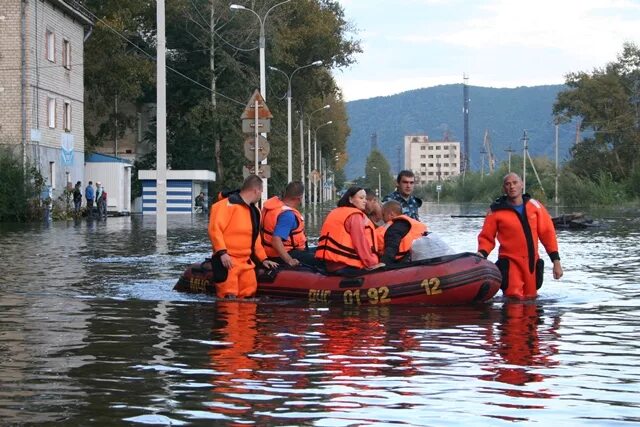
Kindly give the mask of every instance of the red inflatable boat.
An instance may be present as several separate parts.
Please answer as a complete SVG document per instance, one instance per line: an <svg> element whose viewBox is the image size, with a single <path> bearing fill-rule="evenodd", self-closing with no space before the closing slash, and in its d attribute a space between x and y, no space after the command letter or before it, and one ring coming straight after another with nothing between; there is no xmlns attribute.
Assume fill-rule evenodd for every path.
<svg viewBox="0 0 640 427"><path fill-rule="evenodd" d="M499 291L501 282L501 275L494 263L472 253L459 254L385 267L355 277L351 277L329 274L319 269L302 267L294 269L284 267L278 270L261 272L258 276L258 284L257 297L262 298L306 300L310 302L335 303L350 305L375 304L408 304L449 305L466 304L488 301ZM215 294L215 285L210 258L201 263L192 264L182 275L173 289L182 292Z"/></svg>

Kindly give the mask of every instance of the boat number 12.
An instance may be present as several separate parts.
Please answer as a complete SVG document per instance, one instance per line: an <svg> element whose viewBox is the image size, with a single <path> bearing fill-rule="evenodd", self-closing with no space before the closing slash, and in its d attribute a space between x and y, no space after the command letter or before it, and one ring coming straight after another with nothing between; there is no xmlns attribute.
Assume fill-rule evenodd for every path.
<svg viewBox="0 0 640 427"><path fill-rule="evenodd" d="M387 303L391 301L391 299L389 296L389 288L385 286L378 288L370 288L366 291L367 299L370 304ZM360 289L354 290L346 290L343 294L344 304L350 305L353 304L359 305L361 302Z"/></svg>
<svg viewBox="0 0 640 427"><path fill-rule="evenodd" d="M440 294L442 293L442 289L440 287L440 279L436 277L434 278L426 279L421 282L421 287L423 287L424 288L427 295L433 295Z"/></svg>

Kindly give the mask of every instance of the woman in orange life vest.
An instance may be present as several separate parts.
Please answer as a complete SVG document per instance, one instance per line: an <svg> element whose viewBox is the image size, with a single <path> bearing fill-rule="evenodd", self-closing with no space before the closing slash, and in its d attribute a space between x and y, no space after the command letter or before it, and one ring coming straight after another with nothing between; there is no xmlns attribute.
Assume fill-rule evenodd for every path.
<svg viewBox="0 0 640 427"><path fill-rule="evenodd" d="M219 298L252 297L257 289L257 281L252 258L258 259L266 268L275 268L278 264L272 261L268 260L259 236L260 213L255 203L260 200L263 188L262 180L257 175L250 175L245 180L239 193L232 194L227 198L219 201L212 205L210 215L208 233L213 246L214 258L218 256L222 268L226 269L226 279L219 281L216 285L216 293Z"/></svg>
<svg viewBox="0 0 640 427"><path fill-rule="evenodd" d="M327 271L350 275L359 274L364 268L369 270L384 266L378 259L376 252L376 243L374 233L374 225L364 212L366 204L366 191L360 187L350 187L337 203L338 207L329 213L321 229L315 257L326 262Z"/></svg>
<svg viewBox="0 0 640 427"><path fill-rule="evenodd" d="M558 245L552 220L547 211L541 203L533 199L527 194L523 194L523 182L517 174L509 173L503 179L503 190L505 195L496 200L491 206L478 237L478 254L485 257L494 249L496 237L500 244L497 264L503 276L502 287L503 293L508 297L519 299L535 298L542 283L544 263L538 256L538 241L541 241L553 263L553 277L558 280L563 274L558 251Z"/></svg>
<svg viewBox="0 0 640 427"><path fill-rule="evenodd" d="M261 234L263 246L268 257L274 261L294 267L298 266L301 262L308 266L316 263L313 253L307 250L307 238L304 230L305 226L304 219L297 209L301 203L302 197L304 197L304 185L299 181L292 181L286 187L282 197L275 196L267 200L263 206L262 213Z"/></svg>
<svg viewBox="0 0 640 427"><path fill-rule="evenodd" d="M406 215L402 215L402 205L393 199L384 203L382 210L382 214L385 224L375 230L377 242L378 253L381 257L381 262L388 264L409 260L411 251L411 247L414 240L424 235L427 231L426 225Z"/></svg>

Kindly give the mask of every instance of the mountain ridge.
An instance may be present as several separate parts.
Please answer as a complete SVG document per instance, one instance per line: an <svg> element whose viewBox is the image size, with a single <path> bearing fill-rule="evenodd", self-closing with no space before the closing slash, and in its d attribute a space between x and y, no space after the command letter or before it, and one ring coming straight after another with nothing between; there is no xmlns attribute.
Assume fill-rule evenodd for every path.
<svg viewBox="0 0 640 427"><path fill-rule="evenodd" d="M405 166L398 162L403 160L404 135L428 135L431 140L442 140L445 134L449 133L449 140L463 142L463 84L449 84L407 91L398 94L351 101L346 104L351 134L347 141L348 162L345 169L346 176L351 179L363 174L367 156L362 153L370 153L372 132L377 134L378 147L388 160L394 173ZM522 152L522 134L528 130L530 156L546 156L553 159L555 135L552 110L558 92L566 89L566 85L544 85L540 86L522 86L514 88L492 88L469 85L469 125L471 169L480 170L482 158L481 152L485 128L489 131L492 147L498 162L506 160L509 146L517 154ZM564 126L559 142L560 158L566 158L575 138L570 129Z"/></svg>

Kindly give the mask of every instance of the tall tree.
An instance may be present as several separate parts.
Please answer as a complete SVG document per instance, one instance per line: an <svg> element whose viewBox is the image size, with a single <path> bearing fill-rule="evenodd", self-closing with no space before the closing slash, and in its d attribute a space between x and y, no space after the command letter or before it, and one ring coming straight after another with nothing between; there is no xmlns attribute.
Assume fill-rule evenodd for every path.
<svg viewBox="0 0 640 427"><path fill-rule="evenodd" d="M581 119L580 128L584 136L583 141L576 143L572 150L573 157L568 166L580 175L594 179L604 173L611 173L616 181L627 179L638 169L640 158L640 50L635 44L626 43L616 62L610 63L602 69L596 69L591 73L582 72L572 73L567 76L566 83L569 89L560 93L554 106L554 113L559 122L567 121L575 118Z"/></svg>

